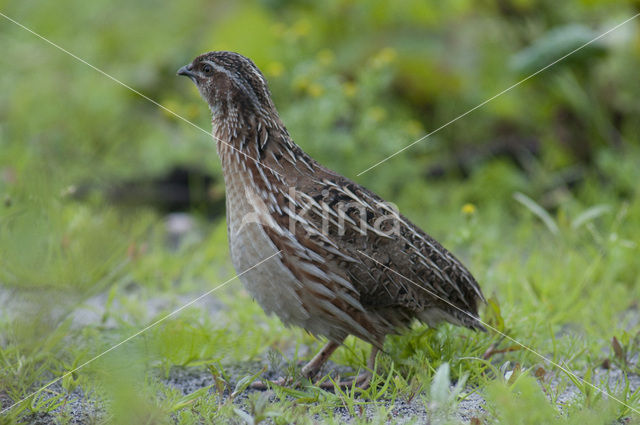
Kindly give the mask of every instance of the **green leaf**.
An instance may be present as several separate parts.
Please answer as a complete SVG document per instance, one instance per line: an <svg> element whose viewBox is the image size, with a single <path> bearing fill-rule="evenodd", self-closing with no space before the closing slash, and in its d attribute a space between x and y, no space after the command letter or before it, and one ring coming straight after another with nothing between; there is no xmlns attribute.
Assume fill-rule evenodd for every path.
<svg viewBox="0 0 640 425"><path fill-rule="evenodd" d="M514 55L510 62L510 67L515 70L522 73L531 73L536 72L573 51L579 48L581 49L572 55L571 58L574 61L579 58L587 58L597 56L606 50L601 40L585 45L594 39L598 34L583 25L579 25L571 24L551 30L538 39L531 45Z"/></svg>
<svg viewBox="0 0 640 425"><path fill-rule="evenodd" d="M186 407L193 403L198 399L202 397L207 395L210 389L214 387L217 384L212 384L208 386L195 391L183 397L177 401L170 407L170 411L174 412L181 409Z"/></svg>
<svg viewBox="0 0 640 425"><path fill-rule="evenodd" d="M575 218L571 224L572 229L577 229L583 225L611 211L611 207L605 204L601 204L589 208L581 213Z"/></svg>
<svg viewBox="0 0 640 425"><path fill-rule="evenodd" d="M516 192L513 196L514 199L523 205L528 209L535 215L544 223L551 233L555 235L559 232L559 228L555 221L547 211L534 201L530 198L520 192Z"/></svg>
<svg viewBox="0 0 640 425"><path fill-rule="evenodd" d="M260 371L253 375L248 375L240 379L236 385L235 389L231 395L231 398L235 398L239 394L245 391L249 386L253 382L262 374L268 369L265 365Z"/></svg>

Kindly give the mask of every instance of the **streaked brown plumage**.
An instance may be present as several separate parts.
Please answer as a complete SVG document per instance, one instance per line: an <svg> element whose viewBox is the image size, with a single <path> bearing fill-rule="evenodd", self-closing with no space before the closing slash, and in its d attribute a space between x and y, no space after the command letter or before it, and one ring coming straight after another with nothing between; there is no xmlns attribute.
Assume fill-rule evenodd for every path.
<svg viewBox="0 0 640 425"><path fill-rule="evenodd" d="M276 257L242 275L241 279L248 291L268 313L275 313L285 324L299 326L314 334L326 337L330 342L302 371L310 377L317 373L322 364L348 335L354 335L374 345L370 366L386 335L399 332L416 319L433 327L442 320L474 329L484 330L477 317L478 304L484 300L481 290L470 272L446 249L369 190L317 163L292 141L274 106L264 76L249 59L233 52L210 52L200 56L178 71L193 80L212 111L213 133L222 164L226 188L227 219L231 256L236 272L241 273L276 252L281 251Z"/></svg>

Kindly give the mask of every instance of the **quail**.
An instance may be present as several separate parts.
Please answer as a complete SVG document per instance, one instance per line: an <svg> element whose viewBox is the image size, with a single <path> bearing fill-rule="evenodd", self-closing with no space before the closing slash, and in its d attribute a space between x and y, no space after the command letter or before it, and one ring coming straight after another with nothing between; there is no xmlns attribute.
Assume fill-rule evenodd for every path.
<svg viewBox="0 0 640 425"><path fill-rule="evenodd" d="M191 78L211 110L213 133L222 166L226 190L226 214L231 260L246 289L267 314L276 314L284 324L298 326L315 335L325 337L328 341L318 354L302 368L303 376L312 379L349 334L373 344L368 364L368 377L358 382L366 383L386 335L399 333L416 320L431 326L443 321L477 330L484 330L478 315L479 304L485 301L481 289L472 275L458 259L376 194L351 180L319 164L293 142L274 105L265 77L251 60L235 52L216 51L203 54L178 70L178 74ZM273 255L258 267L252 266Z"/></svg>

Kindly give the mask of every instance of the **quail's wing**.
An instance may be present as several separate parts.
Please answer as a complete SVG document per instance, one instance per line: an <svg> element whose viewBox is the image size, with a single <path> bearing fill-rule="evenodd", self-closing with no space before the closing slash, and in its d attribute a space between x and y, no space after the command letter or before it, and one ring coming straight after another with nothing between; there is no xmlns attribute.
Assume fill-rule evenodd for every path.
<svg viewBox="0 0 640 425"><path fill-rule="evenodd" d="M359 294L359 300L366 309L381 309L399 307L417 313L429 309L437 309L445 313L442 317L457 324L478 328L483 328L477 321L478 303L485 300L473 275L446 249L399 213L396 208L365 188L343 177L333 175L316 180L314 185L297 194L299 206L298 215L304 218L307 230L311 228L323 237L316 237L316 244L328 246L335 268L344 272Z"/></svg>

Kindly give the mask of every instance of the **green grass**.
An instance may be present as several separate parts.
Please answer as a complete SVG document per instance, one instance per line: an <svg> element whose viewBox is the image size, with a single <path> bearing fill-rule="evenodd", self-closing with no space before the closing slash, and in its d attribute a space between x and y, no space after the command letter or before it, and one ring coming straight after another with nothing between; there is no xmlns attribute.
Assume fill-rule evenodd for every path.
<svg viewBox="0 0 640 425"><path fill-rule="evenodd" d="M393 11L383 2L239 2L233 6L202 1L156 5L68 1L63 6L0 1L1 10L208 130L208 110L190 83L174 77L175 70L201 51L226 48L249 54L266 73L281 114L296 141L321 162L378 192L460 257L472 270L490 301L481 317L492 326L640 410L640 393L624 383L609 385L602 364L636 379L640 371L637 355L640 348L640 218L639 86L635 72L640 64L637 29L633 25L617 39L537 77L359 178L357 173L517 81L545 50L562 49L546 39L533 54L522 49L557 28L578 20L599 29L633 14L632 3L612 7L604 2L513 2L511 13L489 3L477 7L467 1L436 3L425 9L422 2L407 1ZM195 225L176 248L169 246L164 215L150 207L121 207L99 192L83 200L73 199L73 188L86 184L108 187L119 181L157 175L179 163L207 169L218 179L212 191L221 193L220 168L211 139L0 17L3 52L0 58L0 323L0 402L3 408L74 369L234 275L228 254L224 217L206 218L192 210ZM311 386L300 388L274 387L269 394L246 392L246 383L266 365L292 374L324 344L301 330L285 328L276 318L266 317L236 279L198 303L165 320L0 416L0 424L33 422L39 415L70 424L77 394L100 407L87 423L341 423L335 412L343 412L361 424L394 422L394 400L423 406L431 423L458 423L453 413L461 400L478 394L488 401L479 423L524 424L639 423L638 415L495 332L475 333L446 324L432 330L417 325L404 335L388 337L372 388L327 391ZM539 138L539 152L518 161L470 155L504 136ZM331 359L356 371L365 366L370 346L350 337ZM184 394L166 383L175 371L206 370L207 383ZM441 179L424 178L431 166L451 164L462 151L473 158L463 172L452 166ZM559 183L568 172L580 176L576 186ZM563 400L563 389L578 387L575 398ZM519 52L520 67L504 65ZM247 36L248 26L264 36ZM495 353L486 361L482 356L491 348Z"/></svg>
<svg viewBox="0 0 640 425"><path fill-rule="evenodd" d="M286 329L275 318L268 318L235 281L211 295L219 300L222 310L212 317L203 306L194 305L65 379L49 399L31 399L14 408L3 420L19 420L22 415L52 410L65 400L66 392L79 387L108 402L107 414L118 424L151 415L160 424L172 417L179 423L239 419L247 413L257 421L269 417L284 424L300 415L316 414L331 422L332 410L341 407L357 417L362 405L379 404L381 418L386 415L384 402L418 398L431 405L429 389L438 367L449 365L454 381L465 377L467 384L488 399L487 420L498 419L501 423L553 421L604 423L630 415L630 410L602 397L579 381L580 395L563 409L566 420L543 394L544 380L536 384L534 371L540 367L567 385L571 379L544 360L523 349L494 354L488 363L480 358L493 343L498 350L515 345L493 333L477 334L445 324L436 329L416 327L405 335L388 338L387 354L379 357L379 385L363 392L351 389L335 394L312 388L297 390L275 389L276 402L266 403L262 394L252 394L238 405L220 394L236 391L226 379L224 369L259 359L267 366L266 352L294 352L305 346L318 349L321 343L297 329ZM3 245L3 280L22 305L4 312L2 323L2 391L14 400L87 360L186 302L232 276L227 253L224 221L199 222L200 230L189 236L175 253L165 246L164 225L147 212L134 215L71 201L59 201L59 209L50 209L48 216L32 215L15 194L13 206L3 208ZM442 182L428 188L435 198L448 192L450 201L433 210L428 221L408 207L405 213L434 233L469 263L491 300L482 317L489 324L584 378L606 358L629 373L638 373L638 364L625 361L637 352L639 324L625 321L625 312L636 311L639 292L636 242L640 229L640 201L615 199L615 182L587 184L547 218L555 223L555 233L529 208L509 197L479 204L473 213L463 212L457 198L481 189L490 174L509 172L502 164L489 164L462 185ZM220 375L220 385L185 396L160 383L173 366L212 366ZM87 298L106 292L106 309L100 320L83 327L73 326L68 315ZM364 366L369 346L351 338L332 358L335 362L356 368ZM621 388L603 388L637 407L639 396ZM149 316L148 301L165 299L165 306ZM639 154L618 157L618 165L639 160ZM589 200L595 196L607 209L594 210ZM539 416L521 417L521 412L540 408ZM617 356L610 344L616 336L622 351ZM513 369L517 379L504 379L504 373ZM261 372L254 362L252 367L246 374Z"/></svg>

